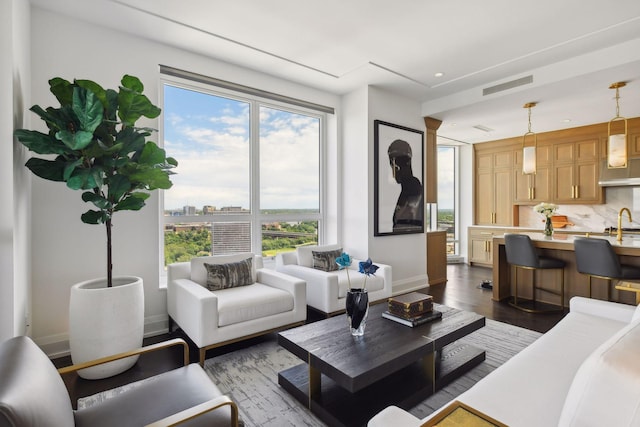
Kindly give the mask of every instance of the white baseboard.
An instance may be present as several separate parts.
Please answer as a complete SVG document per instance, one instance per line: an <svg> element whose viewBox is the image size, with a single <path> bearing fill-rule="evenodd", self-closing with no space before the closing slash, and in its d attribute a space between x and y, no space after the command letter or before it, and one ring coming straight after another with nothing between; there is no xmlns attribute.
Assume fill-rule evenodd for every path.
<svg viewBox="0 0 640 427"><path fill-rule="evenodd" d="M68 333L62 333L43 337L33 338L35 342L45 353L51 359L68 356L70 355L70 349ZM156 315L145 318L144 331L144 338L160 335L168 332L168 315Z"/></svg>

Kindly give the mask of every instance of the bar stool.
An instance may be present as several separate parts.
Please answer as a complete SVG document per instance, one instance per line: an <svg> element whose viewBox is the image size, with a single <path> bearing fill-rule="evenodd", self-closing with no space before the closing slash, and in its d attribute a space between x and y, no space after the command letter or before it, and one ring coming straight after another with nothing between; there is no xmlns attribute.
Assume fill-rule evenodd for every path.
<svg viewBox="0 0 640 427"><path fill-rule="evenodd" d="M529 236L521 234L505 234L505 250L507 263L515 267L514 281L515 291L513 299L509 304L523 311L534 313L562 312L564 309L564 272L565 262L558 259L539 255ZM528 300L520 299L524 302L531 302L531 307L524 306L518 299L517 268L527 269L533 271L533 280L532 299ZM560 269L560 292L536 286L535 271L539 269ZM560 296L560 307L551 309L536 309L536 290L540 290Z"/></svg>
<svg viewBox="0 0 640 427"><path fill-rule="evenodd" d="M592 277L601 278L607 280L607 300L611 300L611 280L629 280L640 279L640 267L620 263L619 259L609 241L604 239L580 237L574 238L574 246L577 268L577 272L588 275L589 279L589 298L591 298L592 290Z"/></svg>

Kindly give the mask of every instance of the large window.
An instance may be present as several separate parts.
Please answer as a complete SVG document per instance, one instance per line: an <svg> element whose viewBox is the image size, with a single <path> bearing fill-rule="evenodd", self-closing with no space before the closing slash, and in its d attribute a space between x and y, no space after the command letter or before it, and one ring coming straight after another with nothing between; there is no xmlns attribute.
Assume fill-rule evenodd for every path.
<svg viewBox="0 0 640 427"><path fill-rule="evenodd" d="M457 207L457 196L458 198L457 179L458 149L454 146L439 145L437 148L438 180L438 189L437 214L435 218L435 228L439 230L447 230L447 254L450 258L459 254L459 244L457 220L458 216Z"/></svg>
<svg viewBox="0 0 640 427"><path fill-rule="evenodd" d="M180 163L172 177L173 187L164 192L164 264L188 260L195 256L226 254L249 251L269 257L280 251L293 250L297 245L317 243L322 221L321 191L324 114L277 102L196 83L171 80L163 81L163 127L164 149Z"/></svg>

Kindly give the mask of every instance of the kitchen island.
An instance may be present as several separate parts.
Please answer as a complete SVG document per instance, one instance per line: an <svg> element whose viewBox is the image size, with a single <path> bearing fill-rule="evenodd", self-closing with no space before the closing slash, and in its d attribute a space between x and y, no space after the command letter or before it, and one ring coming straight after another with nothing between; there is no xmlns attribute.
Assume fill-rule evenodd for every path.
<svg viewBox="0 0 640 427"><path fill-rule="evenodd" d="M577 235L557 233L549 237L541 233L520 233L529 235L540 254L560 259L566 263L564 270L564 296L565 306L568 306L569 299L574 296L588 296L588 276L578 273L576 266L573 241L577 237L586 237L582 235ZM493 300L498 301L505 300L513 296L514 289L511 278L517 271L507 263L506 258L504 235L493 237ZM624 235L622 242L618 242L615 236L594 236L593 238L605 239L609 241L620 258L621 263L640 266L640 235ZM559 293L560 287L557 271L536 270L535 275L537 285ZM518 297L530 299L532 288L533 270L517 269L518 278ZM607 299L607 280L593 277L592 298ZM635 304L635 296L633 292L618 291L613 288L613 282L611 295L613 300L625 303ZM559 306L560 296L542 291L537 291L536 300Z"/></svg>

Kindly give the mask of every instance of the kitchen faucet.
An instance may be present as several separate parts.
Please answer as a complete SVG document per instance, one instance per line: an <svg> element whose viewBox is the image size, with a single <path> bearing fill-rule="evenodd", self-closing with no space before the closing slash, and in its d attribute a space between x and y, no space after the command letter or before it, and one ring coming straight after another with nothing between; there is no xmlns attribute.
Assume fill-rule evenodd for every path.
<svg viewBox="0 0 640 427"><path fill-rule="evenodd" d="M622 241L622 215L625 210L628 214L628 218L629 222L633 222L632 221L631 213L629 209L625 207L624 207L619 211L618 215L617 228L617 241L620 242Z"/></svg>

